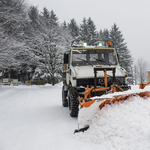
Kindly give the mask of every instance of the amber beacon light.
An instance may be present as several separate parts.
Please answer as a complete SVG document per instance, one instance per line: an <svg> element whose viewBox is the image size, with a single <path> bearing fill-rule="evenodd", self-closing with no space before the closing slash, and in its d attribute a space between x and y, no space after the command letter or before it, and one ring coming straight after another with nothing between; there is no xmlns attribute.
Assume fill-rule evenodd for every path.
<svg viewBox="0 0 150 150"><path fill-rule="evenodd" d="M108 46L111 47L111 42L108 42Z"/></svg>

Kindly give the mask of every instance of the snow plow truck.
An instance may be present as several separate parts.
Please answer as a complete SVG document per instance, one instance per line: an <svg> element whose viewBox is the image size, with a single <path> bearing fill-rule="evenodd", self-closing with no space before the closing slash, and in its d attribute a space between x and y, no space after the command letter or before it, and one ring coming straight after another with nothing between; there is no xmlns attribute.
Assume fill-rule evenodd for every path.
<svg viewBox="0 0 150 150"><path fill-rule="evenodd" d="M88 46L85 42L80 42L77 44L72 43L70 50L65 53L64 52L63 69L62 76L63 76L62 99L62 105L65 107L69 107L70 117L77 117L78 115L79 109L86 108L90 108L93 103L98 102L100 110L106 104L114 103L115 101L126 100L130 97L136 95L143 97L150 97L150 92L144 92L125 94L121 94L119 93L130 89L127 83L127 74L126 70L119 65L118 56L111 42L99 41L93 46ZM76 130L76 132L81 131L88 129L89 125L84 125L83 129ZM117 91L120 95L107 96ZM145 85L141 83L141 89ZM106 97L100 97L105 96Z"/></svg>

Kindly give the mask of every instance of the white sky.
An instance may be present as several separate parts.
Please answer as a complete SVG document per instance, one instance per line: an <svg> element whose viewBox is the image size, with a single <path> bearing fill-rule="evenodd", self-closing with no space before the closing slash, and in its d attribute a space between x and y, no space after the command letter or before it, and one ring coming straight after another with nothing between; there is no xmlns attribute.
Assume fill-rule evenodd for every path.
<svg viewBox="0 0 150 150"><path fill-rule="evenodd" d="M150 44L149 45L150 39L150 1L148 0L93 0L78 0L74 1L66 0L27 0L29 4L31 4L38 7L38 8L41 12L45 6L49 11L53 10L59 19L60 23L63 23L65 20L68 24L70 21L70 19L74 18L77 22L78 24L82 23L83 17L87 18L91 17L91 18L94 22L96 26L98 31L105 28L110 29L113 24L116 23L119 28L122 32L125 39L125 42L127 42L128 48L131 52L132 55L135 60L141 57L145 60L150 64L149 57L150 59L150 52L149 48Z"/></svg>

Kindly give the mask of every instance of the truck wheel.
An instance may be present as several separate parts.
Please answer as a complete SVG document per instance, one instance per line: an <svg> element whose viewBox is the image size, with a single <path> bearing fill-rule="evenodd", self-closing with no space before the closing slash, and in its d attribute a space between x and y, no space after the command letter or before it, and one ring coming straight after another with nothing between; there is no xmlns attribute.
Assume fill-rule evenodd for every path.
<svg viewBox="0 0 150 150"><path fill-rule="evenodd" d="M78 115L79 107L78 109L79 103L76 99L76 97L77 96L73 95L72 90L69 90L68 93L68 100L69 104L70 116L73 117L77 117Z"/></svg>
<svg viewBox="0 0 150 150"><path fill-rule="evenodd" d="M64 91L64 85L62 88L62 103L63 107L68 107L67 95L67 91Z"/></svg>

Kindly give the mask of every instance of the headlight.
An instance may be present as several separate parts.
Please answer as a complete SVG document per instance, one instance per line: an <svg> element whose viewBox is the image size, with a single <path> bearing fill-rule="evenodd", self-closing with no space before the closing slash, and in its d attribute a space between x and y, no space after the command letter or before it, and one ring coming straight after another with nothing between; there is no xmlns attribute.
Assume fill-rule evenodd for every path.
<svg viewBox="0 0 150 150"><path fill-rule="evenodd" d="M83 46L86 47L87 45L87 43L83 43Z"/></svg>

